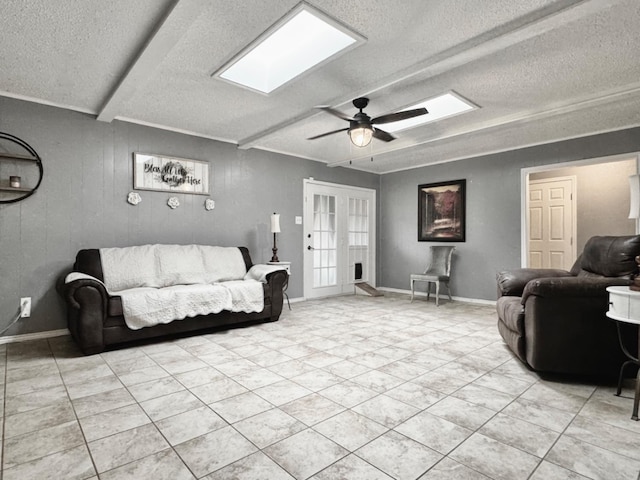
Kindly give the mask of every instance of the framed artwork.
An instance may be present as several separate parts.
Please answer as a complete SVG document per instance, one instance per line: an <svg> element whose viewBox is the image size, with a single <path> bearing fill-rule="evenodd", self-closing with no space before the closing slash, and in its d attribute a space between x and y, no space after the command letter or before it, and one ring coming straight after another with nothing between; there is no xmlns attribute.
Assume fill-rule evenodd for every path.
<svg viewBox="0 0 640 480"><path fill-rule="evenodd" d="M465 242L465 201L466 179L451 181L418 185L418 241L459 242Z"/></svg>
<svg viewBox="0 0 640 480"><path fill-rule="evenodd" d="M209 163L204 161L190 160L143 153L134 153L134 189L141 190L166 191L173 192L205 195L209 195Z"/></svg>

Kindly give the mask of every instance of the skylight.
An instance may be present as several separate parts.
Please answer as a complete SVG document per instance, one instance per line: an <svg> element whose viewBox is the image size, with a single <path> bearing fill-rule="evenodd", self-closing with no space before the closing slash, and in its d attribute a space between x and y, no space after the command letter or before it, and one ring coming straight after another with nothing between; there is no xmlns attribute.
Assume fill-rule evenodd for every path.
<svg viewBox="0 0 640 480"><path fill-rule="evenodd" d="M212 75L251 89L267 94L290 81L304 72L335 56L340 52L364 42L364 38L346 28L310 6L304 4L296 8L224 66Z"/></svg>
<svg viewBox="0 0 640 480"><path fill-rule="evenodd" d="M384 125L383 129L389 132L395 132L403 130L469 111L479 108L452 92L450 92L406 108L405 110L409 110L424 107L428 110L428 114Z"/></svg>

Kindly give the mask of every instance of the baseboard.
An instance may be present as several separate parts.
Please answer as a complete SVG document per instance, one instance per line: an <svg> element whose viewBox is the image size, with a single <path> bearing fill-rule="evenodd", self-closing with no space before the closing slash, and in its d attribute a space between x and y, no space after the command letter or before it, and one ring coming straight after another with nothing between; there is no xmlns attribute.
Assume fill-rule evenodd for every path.
<svg viewBox="0 0 640 480"><path fill-rule="evenodd" d="M67 329L58 329L60 330L55 330L8 336L0 336L0 345L28 341L51 338L62 336L70 335L70 331ZM463 302L495 306L497 302L488 300L451 296L454 300ZM410 290L405 290L386 287L375 287L379 290L402 294L410 295L411 294ZM296 297L289 300L290 303L299 303L308 300L304 297ZM427 297L425 292L415 292L415 296Z"/></svg>
<svg viewBox="0 0 640 480"><path fill-rule="evenodd" d="M18 335L6 336L0 336L0 345L28 341L50 338L62 336L70 335L70 331L67 329L61 329L57 330L54 330L32 333Z"/></svg>
<svg viewBox="0 0 640 480"><path fill-rule="evenodd" d="M469 303L496 306L496 301L481 299L468 298L464 297L452 296L454 300ZM379 290L402 294L411 295L411 290L406 290L387 287L377 287ZM415 297L425 297L427 296L426 292L415 292ZM446 294L440 297L448 300ZM432 293L431 296L436 295Z"/></svg>

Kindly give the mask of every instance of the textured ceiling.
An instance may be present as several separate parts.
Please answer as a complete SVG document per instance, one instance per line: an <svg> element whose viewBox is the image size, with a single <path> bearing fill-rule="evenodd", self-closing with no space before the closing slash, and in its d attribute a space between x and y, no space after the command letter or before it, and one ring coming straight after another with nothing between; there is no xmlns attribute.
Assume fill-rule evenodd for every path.
<svg viewBox="0 0 640 480"><path fill-rule="evenodd" d="M214 79L210 75L298 4L297 0L135 0L29 0L3 0L3 13L0 19L0 94L94 114L97 121L124 120L231 142L242 148L257 148L378 173L384 173L640 125L640 34L640 2L636 0L399 0L312 0L307 2L363 35L367 42L266 96ZM307 137L348 126L346 122L314 109L315 105L330 105L350 115L356 112L350 100L361 95L372 99L366 111L371 117L388 113L452 90L480 107L472 112L397 133L397 140L387 143L375 140L366 148L352 147L345 132L309 142Z"/></svg>

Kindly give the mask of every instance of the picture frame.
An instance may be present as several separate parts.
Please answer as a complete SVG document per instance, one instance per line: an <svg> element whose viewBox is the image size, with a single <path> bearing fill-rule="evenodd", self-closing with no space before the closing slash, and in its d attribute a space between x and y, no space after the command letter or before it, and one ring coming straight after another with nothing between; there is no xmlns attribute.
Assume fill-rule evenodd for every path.
<svg viewBox="0 0 640 480"><path fill-rule="evenodd" d="M418 241L449 242L464 242L466 235L466 179L457 180L418 185Z"/></svg>
<svg viewBox="0 0 640 480"><path fill-rule="evenodd" d="M209 195L210 178L209 173L209 162L137 152L133 152L134 169L134 183L133 188L137 190L144 190L203 195Z"/></svg>

